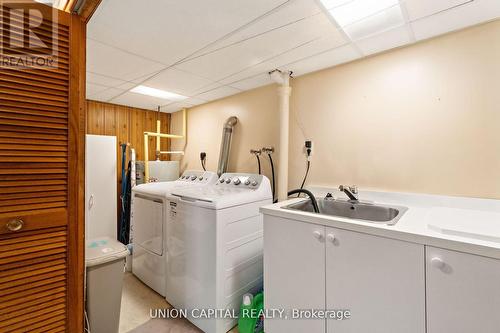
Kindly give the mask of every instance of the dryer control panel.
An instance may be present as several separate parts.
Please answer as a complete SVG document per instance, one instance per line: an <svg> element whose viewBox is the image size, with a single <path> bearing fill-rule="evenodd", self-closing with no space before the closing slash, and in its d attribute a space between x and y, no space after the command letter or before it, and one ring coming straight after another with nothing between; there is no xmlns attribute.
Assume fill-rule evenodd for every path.
<svg viewBox="0 0 500 333"><path fill-rule="evenodd" d="M197 184L207 184L214 183L217 178L217 174L213 172L208 171L204 171L188 170L190 171L185 171L182 175L178 180L190 183Z"/></svg>
<svg viewBox="0 0 500 333"><path fill-rule="evenodd" d="M263 176L257 174L235 173L224 173L219 179L216 185L221 186L228 187L226 186L235 187L255 189L259 188L259 187L262 182Z"/></svg>

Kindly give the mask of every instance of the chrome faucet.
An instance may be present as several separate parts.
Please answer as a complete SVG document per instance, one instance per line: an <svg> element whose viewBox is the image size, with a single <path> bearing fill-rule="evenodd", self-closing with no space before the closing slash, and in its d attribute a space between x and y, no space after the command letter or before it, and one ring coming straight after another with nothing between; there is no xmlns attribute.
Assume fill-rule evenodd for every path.
<svg viewBox="0 0 500 333"><path fill-rule="evenodd" d="M352 186L348 186L340 185L339 188L339 190L343 192L349 197L349 201L352 202L359 202L358 188L354 185Z"/></svg>

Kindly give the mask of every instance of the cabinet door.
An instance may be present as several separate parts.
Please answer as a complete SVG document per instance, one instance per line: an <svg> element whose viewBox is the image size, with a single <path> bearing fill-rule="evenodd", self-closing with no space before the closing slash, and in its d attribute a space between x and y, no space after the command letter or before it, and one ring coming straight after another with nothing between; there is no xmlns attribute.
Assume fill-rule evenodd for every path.
<svg viewBox="0 0 500 333"><path fill-rule="evenodd" d="M264 271L265 309L325 309L325 279L324 262L325 258L324 235L325 227L289 220L271 216L264 216ZM325 320L303 319L276 319L266 319L265 328L266 333L296 333L325 333Z"/></svg>
<svg viewBox="0 0 500 333"><path fill-rule="evenodd" d="M117 238L117 173L116 148L117 146L116 137L112 136L108 136L86 135L86 151L85 160L86 164L85 168L86 186L85 190L86 202L86 239L92 239L105 236L115 239Z"/></svg>
<svg viewBox="0 0 500 333"><path fill-rule="evenodd" d="M377 333L397 332L414 333L425 333L425 298L424 247L420 245L338 229L326 228L326 301L327 309L348 309L351 313L351 318L347 320L328 319L327 324L327 331L331 333L360 333L364 332Z"/></svg>
<svg viewBox="0 0 500 333"><path fill-rule="evenodd" d="M500 328L500 261L483 257L435 248L427 246L426 255L427 285L427 333L440 333L444 332L463 333L477 332L486 333L498 333Z"/></svg>
<svg viewBox="0 0 500 333"><path fill-rule="evenodd" d="M83 126L85 122L84 107L85 24L80 18L61 11L52 11L51 7L31 1L0 1L0 22L4 22L0 35L11 38L0 38L0 59L14 59L19 66L18 56L26 54L26 68L0 64L0 332L83 332L84 224L83 196L84 146ZM31 58L33 49L24 43L34 41L38 49L54 67L38 67L41 58ZM26 22L37 23L33 27ZM10 44L15 38L18 43Z"/></svg>

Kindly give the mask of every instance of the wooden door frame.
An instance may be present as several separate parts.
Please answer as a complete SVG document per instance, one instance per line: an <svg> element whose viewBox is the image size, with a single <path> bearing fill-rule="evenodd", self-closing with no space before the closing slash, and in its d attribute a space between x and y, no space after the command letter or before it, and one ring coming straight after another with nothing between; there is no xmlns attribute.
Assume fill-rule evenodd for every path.
<svg viewBox="0 0 500 333"><path fill-rule="evenodd" d="M84 331L85 252L85 141L86 119L86 96L85 92L86 82L86 26L90 18L100 4L101 0L84 0L77 13L74 7L77 2L75 1L65 10L71 13L70 30L70 60L69 107L68 130L69 141L68 150L68 171L70 175L68 186L68 243L67 256L69 264L67 270L67 313L68 317L67 324L67 331L73 333L79 333Z"/></svg>
<svg viewBox="0 0 500 333"><path fill-rule="evenodd" d="M86 45L86 23L77 15L72 14L70 25L70 71L68 132L69 137L68 158L68 170L70 174L68 186L68 245L67 256L69 262L67 279L68 293L67 309L68 317L68 332L84 332L84 287L85 265L84 251L85 237L84 233L85 227L85 162L85 130L86 126L85 97Z"/></svg>

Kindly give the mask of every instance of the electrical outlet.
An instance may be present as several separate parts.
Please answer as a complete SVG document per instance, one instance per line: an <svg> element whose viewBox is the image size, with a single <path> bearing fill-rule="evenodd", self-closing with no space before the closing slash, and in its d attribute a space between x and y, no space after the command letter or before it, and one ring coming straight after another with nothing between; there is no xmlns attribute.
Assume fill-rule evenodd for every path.
<svg viewBox="0 0 500 333"><path fill-rule="evenodd" d="M313 146L313 142L309 140L306 140L304 145L304 149L307 156L313 155L312 154Z"/></svg>

